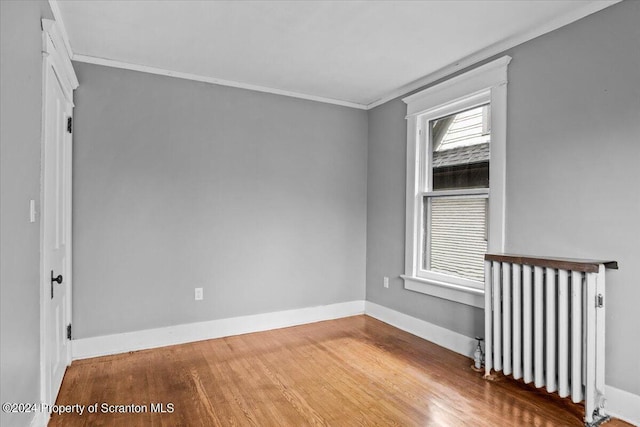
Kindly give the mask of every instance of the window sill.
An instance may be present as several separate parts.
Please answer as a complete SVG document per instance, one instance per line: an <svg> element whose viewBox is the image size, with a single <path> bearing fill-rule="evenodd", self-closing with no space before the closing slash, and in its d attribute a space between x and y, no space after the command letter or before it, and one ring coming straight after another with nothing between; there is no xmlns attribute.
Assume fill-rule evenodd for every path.
<svg viewBox="0 0 640 427"><path fill-rule="evenodd" d="M484 290L428 279L404 275L400 275L404 279L405 289L457 302L463 304L480 308L484 308Z"/></svg>

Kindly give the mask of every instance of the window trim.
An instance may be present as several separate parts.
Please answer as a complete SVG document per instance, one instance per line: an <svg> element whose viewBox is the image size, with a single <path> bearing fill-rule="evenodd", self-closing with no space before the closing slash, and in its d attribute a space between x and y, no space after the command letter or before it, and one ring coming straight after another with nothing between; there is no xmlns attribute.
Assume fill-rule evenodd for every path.
<svg viewBox="0 0 640 427"><path fill-rule="evenodd" d="M421 164L422 155L428 144L427 131L419 132L430 120L460 111L475 105L491 103L491 131L490 159L489 220L488 252L504 252L505 230L506 159L507 67L511 60L511 56L504 56L403 99L407 106L407 168L406 201L405 262L405 274L401 276L404 280L406 289L455 301L480 308L484 307L484 289L477 287L480 282L472 284L463 279L432 272L427 275L421 274L420 249L422 242L422 199L425 193L421 184L430 178L423 175L425 170ZM449 193L449 190L434 192L427 192L431 195ZM463 190L465 195L484 189Z"/></svg>

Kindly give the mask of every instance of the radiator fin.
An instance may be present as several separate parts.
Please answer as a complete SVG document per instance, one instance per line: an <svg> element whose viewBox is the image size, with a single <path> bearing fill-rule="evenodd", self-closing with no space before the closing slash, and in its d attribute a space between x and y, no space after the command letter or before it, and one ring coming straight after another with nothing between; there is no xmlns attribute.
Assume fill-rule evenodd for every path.
<svg viewBox="0 0 640 427"><path fill-rule="evenodd" d="M485 302L487 309L485 316L485 328L486 350L485 367L487 375L494 370L535 385L561 397L570 397L573 402L585 401L585 422L591 423L595 417L599 419L605 418L603 406L604 378L604 307L596 302L604 299L604 264L598 273L575 271L552 267L492 260L485 262Z"/></svg>

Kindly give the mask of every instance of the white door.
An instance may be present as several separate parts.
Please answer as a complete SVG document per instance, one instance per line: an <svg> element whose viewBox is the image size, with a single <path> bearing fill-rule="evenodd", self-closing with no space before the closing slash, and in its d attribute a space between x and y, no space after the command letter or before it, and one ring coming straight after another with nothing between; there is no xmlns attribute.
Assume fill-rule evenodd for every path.
<svg viewBox="0 0 640 427"><path fill-rule="evenodd" d="M55 47L45 35L45 47L49 55L45 56L44 65L43 164L42 234L42 302L43 321L41 322L43 351L42 355L43 385L44 402L51 404L55 402L65 371L71 360L70 342L67 336L67 327L70 323L70 314L71 302L70 298L71 254L70 248L71 188L71 134L68 125L72 112L71 91L65 87L62 71L57 65L52 55L55 51Z"/></svg>

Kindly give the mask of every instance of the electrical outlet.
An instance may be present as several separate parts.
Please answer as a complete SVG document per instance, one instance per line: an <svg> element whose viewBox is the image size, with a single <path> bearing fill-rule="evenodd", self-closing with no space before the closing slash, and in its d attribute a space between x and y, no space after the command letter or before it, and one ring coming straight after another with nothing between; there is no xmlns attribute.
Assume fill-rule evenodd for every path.
<svg viewBox="0 0 640 427"><path fill-rule="evenodd" d="M203 288L195 288L195 300L203 300Z"/></svg>
<svg viewBox="0 0 640 427"><path fill-rule="evenodd" d="M389 288L389 279L386 275L383 279L383 284L384 288Z"/></svg>

